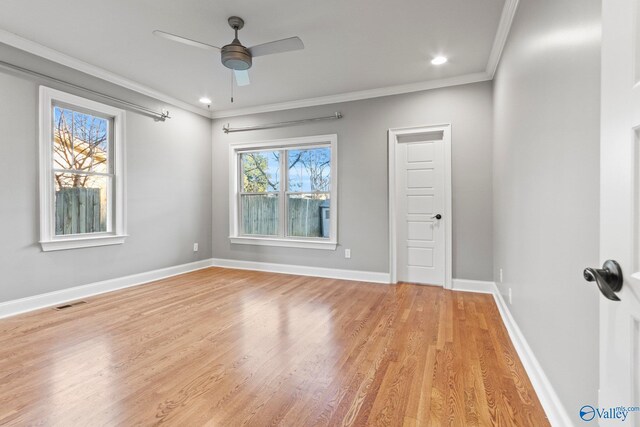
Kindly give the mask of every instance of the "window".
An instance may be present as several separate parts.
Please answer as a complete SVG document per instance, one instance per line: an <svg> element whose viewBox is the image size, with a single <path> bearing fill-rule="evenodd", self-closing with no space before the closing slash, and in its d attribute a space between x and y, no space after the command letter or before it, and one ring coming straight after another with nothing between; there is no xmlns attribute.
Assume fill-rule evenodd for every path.
<svg viewBox="0 0 640 427"><path fill-rule="evenodd" d="M337 135L325 135L255 143L233 144L230 149L231 190L230 195L230 238L232 243L297 247L335 250L337 243L337 169Z"/></svg>
<svg viewBox="0 0 640 427"><path fill-rule="evenodd" d="M113 107L45 87L40 87L40 216L41 246L44 251L124 243L125 235L124 182L124 111Z"/></svg>

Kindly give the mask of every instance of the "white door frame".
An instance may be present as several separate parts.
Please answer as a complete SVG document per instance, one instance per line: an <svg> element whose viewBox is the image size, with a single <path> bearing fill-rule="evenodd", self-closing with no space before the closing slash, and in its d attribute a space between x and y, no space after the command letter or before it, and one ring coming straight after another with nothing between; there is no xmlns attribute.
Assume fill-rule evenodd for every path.
<svg viewBox="0 0 640 427"><path fill-rule="evenodd" d="M444 146L444 171L445 181L444 196L445 242L445 276L444 289L452 289L452 190L451 167L451 124L441 124L416 127L398 128L392 128L388 130L389 170L389 236L390 258L390 282L393 284L397 283L397 211L396 176L396 155L399 136L442 131Z"/></svg>

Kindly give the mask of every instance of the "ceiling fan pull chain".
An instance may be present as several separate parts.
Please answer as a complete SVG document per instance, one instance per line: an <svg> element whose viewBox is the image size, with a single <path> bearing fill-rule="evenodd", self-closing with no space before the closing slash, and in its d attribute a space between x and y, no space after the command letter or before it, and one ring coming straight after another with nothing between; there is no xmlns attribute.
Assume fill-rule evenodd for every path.
<svg viewBox="0 0 640 427"><path fill-rule="evenodd" d="M233 82L234 78L233 70L232 69L230 73L231 75L231 103L235 102L234 101L234 80Z"/></svg>

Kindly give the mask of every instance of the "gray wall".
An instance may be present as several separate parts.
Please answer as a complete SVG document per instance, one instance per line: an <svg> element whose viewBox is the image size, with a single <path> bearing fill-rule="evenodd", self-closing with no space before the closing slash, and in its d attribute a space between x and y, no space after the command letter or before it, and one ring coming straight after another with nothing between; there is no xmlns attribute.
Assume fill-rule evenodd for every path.
<svg viewBox="0 0 640 427"><path fill-rule="evenodd" d="M50 252L42 252L38 243L38 124L38 81L0 71L0 216L0 302L190 262L211 257L211 120L167 105L173 118L163 123L141 114L126 111L126 135L128 210L128 237L124 245ZM82 74L0 45L0 58L151 107L160 108L165 105ZM194 254L192 248L193 242L200 242L200 251ZM66 91L64 86L48 85ZM70 91L85 96L82 92Z"/></svg>
<svg viewBox="0 0 640 427"><path fill-rule="evenodd" d="M504 282L498 284L502 293L513 290L513 314L567 409L574 417L582 404L597 402L598 292L580 278L583 266L598 264L598 198L599 44L592 31L599 23L600 3L596 0L521 0L494 84L487 82L390 97L212 121L172 107L172 119L162 124L137 113L127 112L128 222L129 237L124 245L43 253L38 245L37 146L37 80L0 71L0 180L0 272L0 302L212 257L384 272L388 272L387 128L452 122L454 277L491 281L503 268ZM339 251L326 251L232 245L228 242L228 143L270 139L337 132L339 139ZM162 103L1 45L1 59L34 69L158 109ZM297 119L327 114L341 110L344 120L225 136L221 129L227 122L240 126ZM343 257L343 248L353 249L350 261ZM192 253L192 242L200 242L200 252Z"/></svg>
<svg viewBox="0 0 640 427"><path fill-rule="evenodd" d="M492 83L484 82L422 92L316 107L215 120L213 124L214 159L213 174L214 205L213 216L213 253L216 258L258 261L379 272L389 272L388 247L388 166L387 129L392 128L447 123L452 123L453 239L453 278L492 280L492 176L491 172L492 118ZM230 142L243 142L322 134L338 133L339 173L339 246L337 251L280 248L229 244L228 170L228 147ZM225 135L221 127L228 122L235 127L329 115L338 110L344 114L343 120L320 122L293 127ZM352 259L344 259L344 248L352 249Z"/></svg>
<svg viewBox="0 0 640 427"><path fill-rule="evenodd" d="M598 294L594 286L584 282L581 271L584 267L598 265L599 203L599 123L600 49L598 31L600 19L600 0L521 0L494 84L494 273L497 280L499 268L503 269L505 282L497 284L505 296L511 287L513 295L512 313L569 413L579 423L578 410L583 404L597 404L598 373Z"/></svg>

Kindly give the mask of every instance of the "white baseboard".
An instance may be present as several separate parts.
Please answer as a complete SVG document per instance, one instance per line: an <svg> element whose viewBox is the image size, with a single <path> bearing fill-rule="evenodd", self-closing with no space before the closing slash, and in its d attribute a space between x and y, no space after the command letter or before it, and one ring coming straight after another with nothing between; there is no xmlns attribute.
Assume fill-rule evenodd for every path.
<svg viewBox="0 0 640 427"><path fill-rule="evenodd" d="M460 279L453 279L452 290L492 294L494 298L504 324L512 342L524 367L552 426L572 426L573 424L557 395L512 315L495 282Z"/></svg>
<svg viewBox="0 0 640 427"><path fill-rule="evenodd" d="M26 312L57 305L120 289L131 287L200 269L211 267L211 259L204 260L127 276L103 281L24 298L0 303L0 318L7 317Z"/></svg>
<svg viewBox="0 0 640 427"><path fill-rule="evenodd" d="M218 259L208 259L195 262L93 283L52 292L0 303L0 319L11 316L72 301L81 299L108 292L139 285L177 275L213 266L300 275L332 278L377 283L389 283L390 277L388 273L384 273L335 269L268 263Z"/></svg>
<svg viewBox="0 0 640 427"><path fill-rule="evenodd" d="M390 284L390 273L350 270L327 268L314 267L295 265L271 263L214 258L212 261L213 266L237 269L270 272L297 275L339 279L357 281Z"/></svg>
<svg viewBox="0 0 640 427"><path fill-rule="evenodd" d="M574 425L550 382L527 342L522 332L519 328L497 286L495 283L491 283L493 289L492 293L508 333L541 403L552 426L556 426L569 427Z"/></svg>
<svg viewBox="0 0 640 427"><path fill-rule="evenodd" d="M452 289L450 290L468 292L485 293L494 294L495 282L463 279L452 279Z"/></svg>
<svg viewBox="0 0 640 427"><path fill-rule="evenodd" d="M390 273L384 273L290 265L214 258L99 282L11 301L0 303L0 318L48 307L116 290L130 287L213 266L237 269L329 278L386 284L390 284ZM508 333L552 426L572 426L573 424L547 377L510 312L508 307L494 282L459 279L453 279L452 290L492 294Z"/></svg>

